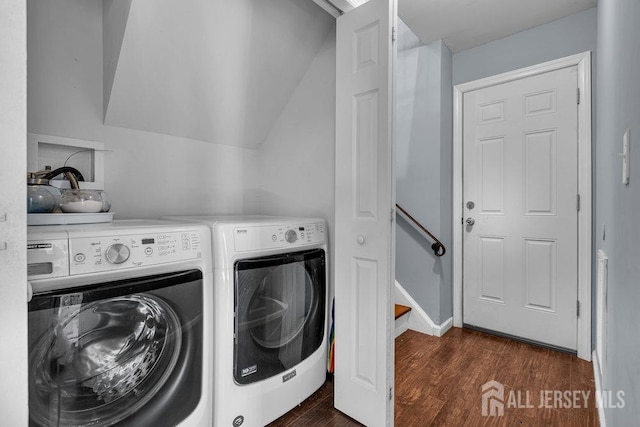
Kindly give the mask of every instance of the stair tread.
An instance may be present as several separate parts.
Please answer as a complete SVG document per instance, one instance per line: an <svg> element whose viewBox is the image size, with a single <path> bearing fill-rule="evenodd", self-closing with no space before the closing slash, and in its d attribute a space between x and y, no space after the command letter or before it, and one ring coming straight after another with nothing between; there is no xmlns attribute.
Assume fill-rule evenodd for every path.
<svg viewBox="0 0 640 427"><path fill-rule="evenodd" d="M406 306L398 304L395 304L395 319L397 319L410 311L411 311L411 307Z"/></svg>

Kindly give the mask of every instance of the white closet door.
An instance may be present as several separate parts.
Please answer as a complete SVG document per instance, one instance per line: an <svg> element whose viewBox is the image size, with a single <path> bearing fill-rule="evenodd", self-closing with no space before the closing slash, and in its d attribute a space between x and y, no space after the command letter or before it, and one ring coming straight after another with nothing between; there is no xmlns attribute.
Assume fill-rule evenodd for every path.
<svg viewBox="0 0 640 427"><path fill-rule="evenodd" d="M392 286L395 277L394 264L395 229L394 224L395 191L393 129L393 70L394 50L392 34L396 13L395 0L372 0L337 19L336 173L335 286L336 309L335 380L334 396L336 408L367 426L393 425L394 347L393 343Z"/></svg>

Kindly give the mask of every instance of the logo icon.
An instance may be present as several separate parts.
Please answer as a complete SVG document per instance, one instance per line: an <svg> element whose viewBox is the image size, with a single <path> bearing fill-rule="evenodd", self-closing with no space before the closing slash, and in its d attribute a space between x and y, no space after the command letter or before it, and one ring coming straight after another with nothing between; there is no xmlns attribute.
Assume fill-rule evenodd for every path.
<svg viewBox="0 0 640 427"><path fill-rule="evenodd" d="M501 383L494 380L492 380L486 383L481 386L482 394L482 416L504 416L504 387Z"/></svg>
<svg viewBox="0 0 640 427"><path fill-rule="evenodd" d="M288 381L296 376L296 371L294 368L294 370L284 375L283 375L282 379L283 383Z"/></svg>
<svg viewBox="0 0 640 427"><path fill-rule="evenodd" d="M238 427L242 425L244 421L244 417L242 415L238 415L233 421L233 425L234 427Z"/></svg>
<svg viewBox="0 0 640 427"><path fill-rule="evenodd" d="M241 372L241 376L244 377L248 376L257 372L257 365L253 365L242 369Z"/></svg>

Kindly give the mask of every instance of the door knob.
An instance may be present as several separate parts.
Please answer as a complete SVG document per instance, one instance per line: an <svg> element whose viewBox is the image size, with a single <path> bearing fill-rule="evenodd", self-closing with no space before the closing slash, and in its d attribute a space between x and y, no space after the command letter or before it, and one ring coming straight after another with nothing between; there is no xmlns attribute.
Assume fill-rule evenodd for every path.
<svg viewBox="0 0 640 427"><path fill-rule="evenodd" d="M466 221L467 225L472 226L476 223L475 222L474 218L469 217Z"/></svg>
<svg viewBox="0 0 640 427"><path fill-rule="evenodd" d="M357 241L357 242L359 245L363 245L365 242L365 237L363 236L358 236Z"/></svg>

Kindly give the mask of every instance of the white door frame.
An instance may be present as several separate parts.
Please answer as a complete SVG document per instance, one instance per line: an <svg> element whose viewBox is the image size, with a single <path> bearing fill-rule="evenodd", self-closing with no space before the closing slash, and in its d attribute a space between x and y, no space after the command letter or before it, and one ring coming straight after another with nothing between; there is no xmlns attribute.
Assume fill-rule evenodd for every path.
<svg viewBox="0 0 640 427"><path fill-rule="evenodd" d="M463 215L463 182L462 178L463 168L463 94L467 92L568 67L577 66L578 74L578 87L580 91L580 102L578 106L578 193L580 197L580 209L578 214L578 299L581 307L577 325L577 356L587 361L591 360L591 313L592 217L591 102L591 55L588 51L582 53L458 85L454 86L454 128L453 151L453 293L453 325L462 328L463 318L463 281L462 266L463 232L461 222Z"/></svg>

